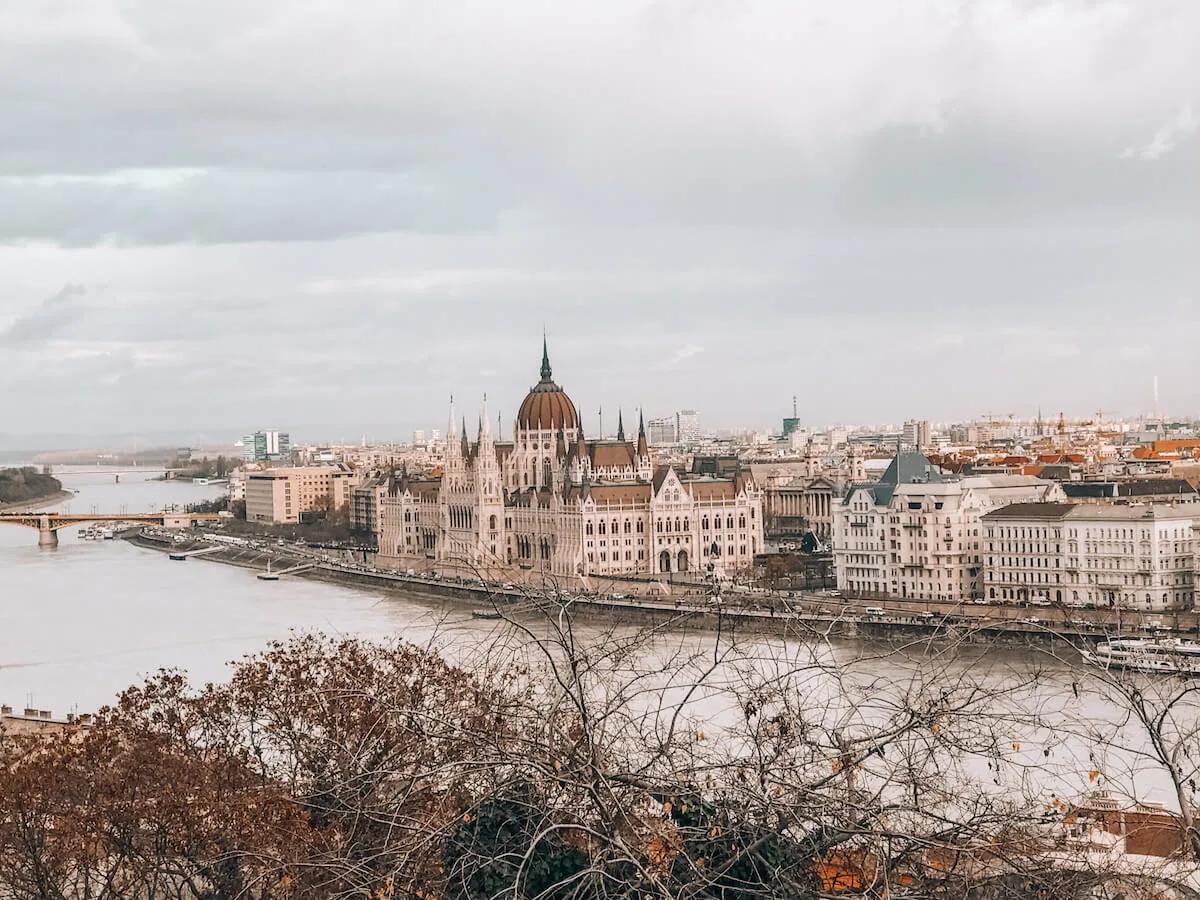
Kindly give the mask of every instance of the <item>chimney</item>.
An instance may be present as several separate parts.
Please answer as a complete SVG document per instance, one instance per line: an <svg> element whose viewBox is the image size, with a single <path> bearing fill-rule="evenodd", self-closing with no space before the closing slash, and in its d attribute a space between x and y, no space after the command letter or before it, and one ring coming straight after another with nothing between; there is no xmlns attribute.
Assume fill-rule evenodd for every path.
<svg viewBox="0 0 1200 900"><path fill-rule="evenodd" d="M37 718L38 714L38 710L31 708L25 708L23 713L24 717L29 718Z"/></svg>
<svg viewBox="0 0 1200 900"><path fill-rule="evenodd" d="M13 711L11 706L7 705L2 705L4 706L0 706L0 715L7 716L11 716Z"/></svg>
<svg viewBox="0 0 1200 900"><path fill-rule="evenodd" d="M39 718L46 720L50 720L52 717L52 712L49 710L41 710L39 713Z"/></svg>

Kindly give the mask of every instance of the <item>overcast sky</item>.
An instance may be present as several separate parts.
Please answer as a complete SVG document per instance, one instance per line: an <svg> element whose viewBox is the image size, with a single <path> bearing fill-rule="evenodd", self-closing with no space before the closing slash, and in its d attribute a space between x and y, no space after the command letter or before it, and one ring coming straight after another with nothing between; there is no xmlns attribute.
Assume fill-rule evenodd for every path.
<svg viewBox="0 0 1200 900"><path fill-rule="evenodd" d="M0 432L112 432L324 423L350 433L443 426L448 394L473 411L484 391L508 434L513 411L537 375L544 326L556 375L595 431L596 410L643 406L650 416L695 406L709 426L776 425L798 393L801 418L810 423L959 418L985 413L1149 411L1156 373L1165 410L1200 414L1200 3L1195 0L400 0L0 0Z"/></svg>

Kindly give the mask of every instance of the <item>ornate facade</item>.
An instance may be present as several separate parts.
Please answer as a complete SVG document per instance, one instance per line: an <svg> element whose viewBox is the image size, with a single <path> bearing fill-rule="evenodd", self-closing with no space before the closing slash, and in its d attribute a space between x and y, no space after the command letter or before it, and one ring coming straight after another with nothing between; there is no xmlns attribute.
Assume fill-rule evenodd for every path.
<svg viewBox="0 0 1200 900"><path fill-rule="evenodd" d="M539 381L530 390L516 415L512 442L496 442L484 408L474 443L468 440L464 421L460 437L448 439L442 476L416 480L403 475L392 479L379 501L378 543L380 560L400 568L463 564L481 570L530 570L554 576L634 576L667 573L723 572L749 567L763 544L763 496L748 474L731 479L685 477L669 466L655 466L640 415L636 441L627 441L620 421L616 440L586 440L576 406L554 381L545 344ZM448 435L459 434L452 403Z"/></svg>

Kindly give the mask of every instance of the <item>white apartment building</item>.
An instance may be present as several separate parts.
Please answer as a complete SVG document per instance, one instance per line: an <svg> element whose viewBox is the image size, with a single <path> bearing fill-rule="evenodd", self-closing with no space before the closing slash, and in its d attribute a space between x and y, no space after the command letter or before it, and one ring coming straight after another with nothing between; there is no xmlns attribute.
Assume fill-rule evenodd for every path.
<svg viewBox="0 0 1200 900"><path fill-rule="evenodd" d="M1124 608L1151 611L1193 608L1195 600L1200 502L1115 505L1056 503L1024 503L997 510L984 517L987 547L986 586L988 599L998 602L1024 602L1040 599L1070 605Z"/></svg>
<svg viewBox="0 0 1200 900"><path fill-rule="evenodd" d="M833 514L833 556L838 587L851 596L913 598L962 603L984 595L982 518L990 511L1014 503L1064 499L1060 485L1030 476L988 475L957 477L946 475L919 453L905 452L898 455L878 483L853 485L844 499L835 503Z"/></svg>

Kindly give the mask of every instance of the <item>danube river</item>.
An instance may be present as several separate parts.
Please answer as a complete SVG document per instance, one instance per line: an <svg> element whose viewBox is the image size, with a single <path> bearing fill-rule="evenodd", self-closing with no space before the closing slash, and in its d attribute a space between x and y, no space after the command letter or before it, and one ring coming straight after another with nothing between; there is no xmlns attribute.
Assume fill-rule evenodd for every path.
<svg viewBox="0 0 1200 900"><path fill-rule="evenodd" d="M16 526L0 525L0 702L20 708L28 705L62 714L75 710L86 713L111 700L119 690L162 667L185 668L196 682L223 678L227 662L298 629L372 636L400 635L421 642L438 631L450 638L457 629L485 630L465 612L444 613L440 608L323 583L301 581L261 582L246 570L200 561L172 562L159 552L137 548L123 541L81 541L73 529L62 529L57 550L38 550L36 531ZM144 512L220 497L225 487L156 481L154 471L123 472L118 483L111 469L66 467L56 473L66 489L79 492L57 508L65 512Z"/></svg>

